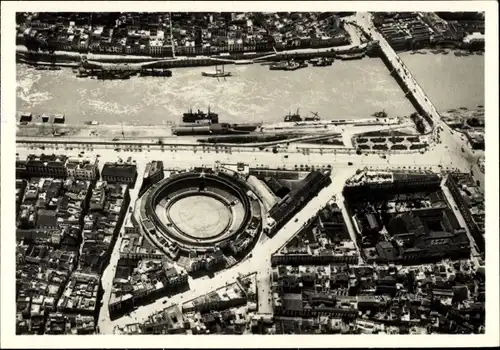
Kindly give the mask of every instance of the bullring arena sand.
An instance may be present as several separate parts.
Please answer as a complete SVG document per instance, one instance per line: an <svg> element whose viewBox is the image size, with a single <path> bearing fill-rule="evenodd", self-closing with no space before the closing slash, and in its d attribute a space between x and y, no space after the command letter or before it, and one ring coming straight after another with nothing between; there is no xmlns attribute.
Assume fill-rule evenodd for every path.
<svg viewBox="0 0 500 350"><path fill-rule="evenodd" d="M169 214L170 218L180 231L196 239L208 239L222 234L230 225L232 216L231 211L225 204L213 197L202 195L194 195L179 199L169 207Z"/></svg>

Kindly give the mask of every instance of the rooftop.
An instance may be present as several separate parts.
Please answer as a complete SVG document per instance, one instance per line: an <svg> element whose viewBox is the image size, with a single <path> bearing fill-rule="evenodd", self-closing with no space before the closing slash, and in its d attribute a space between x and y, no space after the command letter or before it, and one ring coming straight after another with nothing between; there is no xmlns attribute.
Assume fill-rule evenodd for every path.
<svg viewBox="0 0 500 350"><path fill-rule="evenodd" d="M137 168L135 164L117 163L108 162L104 164L102 172L102 178L110 176L115 177L124 177L133 178L137 173Z"/></svg>

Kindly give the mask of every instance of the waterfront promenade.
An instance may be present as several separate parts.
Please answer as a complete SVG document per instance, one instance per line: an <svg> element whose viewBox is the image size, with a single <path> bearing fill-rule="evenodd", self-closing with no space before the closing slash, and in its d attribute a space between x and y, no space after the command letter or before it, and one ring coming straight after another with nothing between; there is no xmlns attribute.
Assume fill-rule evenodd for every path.
<svg viewBox="0 0 500 350"><path fill-rule="evenodd" d="M238 60L229 58L232 54L228 53L215 56L177 56L173 58L165 58L142 55L109 54L97 53L90 53L84 54L72 51L55 51L55 56L75 61L79 61L82 55L86 55L89 61L106 62L120 63L133 62L137 63L146 62L172 60L178 61L205 60L223 60L229 63L233 63ZM353 44L338 46L319 48L307 48L279 51L277 53L273 51L261 52L233 53L235 55L252 57L250 56L256 56L254 60L261 60L266 57L273 56L300 54L310 54L331 52L332 50L339 53L347 51L360 46L363 47L357 39ZM27 54L28 50L25 46L19 45L16 48L16 53Z"/></svg>

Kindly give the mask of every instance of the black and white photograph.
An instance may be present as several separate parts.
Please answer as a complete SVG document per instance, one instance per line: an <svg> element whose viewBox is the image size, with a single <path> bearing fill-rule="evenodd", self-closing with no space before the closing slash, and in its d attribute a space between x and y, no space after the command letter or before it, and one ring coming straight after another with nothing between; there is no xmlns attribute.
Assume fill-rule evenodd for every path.
<svg viewBox="0 0 500 350"><path fill-rule="evenodd" d="M185 339L204 347L216 338L219 346L268 346L276 338L282 348L300 344L285 335L300 336L302 346L371 346L390 345L392 335L418 335L440 340L441 345L498 344L498 8L497 2L338 2L218 2L27 2L2 3L2 174L1 183L2 335L8 347L145 346L142 335L176 335L170 346L180 346ZM367 341L352 335L376 335ZM153 337L161 345L170 338ZM411 336L403 344L417 345ZM207 335L211 337L183 337L179 335Z"/></svg>

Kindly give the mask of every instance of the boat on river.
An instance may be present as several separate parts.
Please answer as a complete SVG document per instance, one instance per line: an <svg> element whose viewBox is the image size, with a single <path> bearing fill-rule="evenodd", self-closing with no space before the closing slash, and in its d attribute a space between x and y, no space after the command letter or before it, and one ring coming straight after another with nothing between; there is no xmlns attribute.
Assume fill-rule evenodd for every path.
<svg viewBox="0 0 500 350"><path fill-rule="evenodd" d="M211 123L218 123L218 114L213 112L212 113L209 106L207 114L199 109L198 108L197 112L193 112L191 108L187 113L182 114L184 115L182 119L184 123L199 123L202 121L208 121Z"/></svg>
<svg viewBox="0 0 500 350"><path fill-rule="evenodd" d="M224 69L224 65L222 65L222 69L216 67L218 66L216 64L215 68L216 66L215 72L202 72L202 76L216 78L224 78L229 77L233 74L230 72L226 72Z"/></svg>
<svg viewBox="0 0 500 350"><path fill-rule="evenodd" d="M292 59L288 60L290 61L282 61L275 63L270 66L270 70L279 70L290 71L294 71L298 69L307 67L309 65L305 62L301 61L296 61Z"/></svg>
<svg viewBox="0 0 500 350"><path fill-rule="evenodd" d="M232 129L236 131L247 131L251 132L256 130L257 128L261 127L263 123L259 122L255 123L248 123L234 124L232 125Z"/></svg>
<svg viewBox="0 0 500 350"><path fill-rule="evenodd" d="M50 71L61 70L61 68L57 66L37 66L36 65L35 70L48 70Z"/></svg>
<svg viewBox="0 0 500 350"><path fill-rule="evenodd" d="M299 109L297 109L296 113L292 114L291 112L287 115L285 115L284 120L284 122L298 122L302 121L302 119L299 113Z"/></svg>
<svg viewBox="0 0 500 350"><path fill-rule="evenodd" d="M325 57L320 57L318 61L314 62L313 65L315 67L319 67L330 66L332 65L334 61L333 58Z"/></svg>

